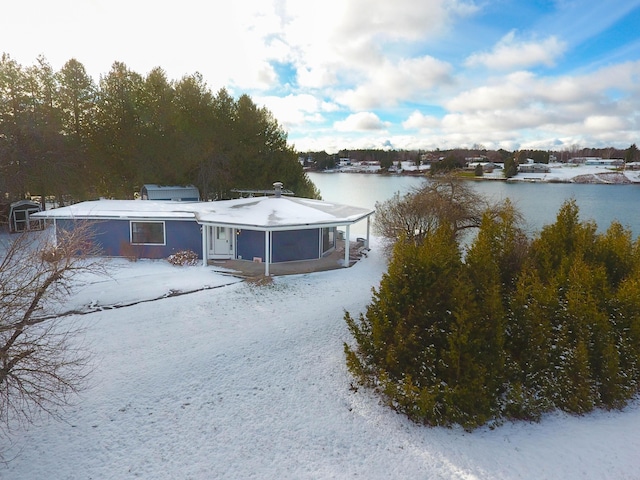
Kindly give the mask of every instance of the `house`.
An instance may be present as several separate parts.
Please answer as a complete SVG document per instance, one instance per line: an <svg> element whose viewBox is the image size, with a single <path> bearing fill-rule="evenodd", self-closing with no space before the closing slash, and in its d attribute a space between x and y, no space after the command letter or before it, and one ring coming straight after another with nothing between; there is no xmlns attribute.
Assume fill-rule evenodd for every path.
<svg viewBox="0 0 640 480"><path fill-rule="evenodd" d="M9 223L9 231L13 233L32 230L39 230L43 228L41 219L33 218L33 215L41 211L41 207L40 203L29 200L22 200L10 204L8 217Z"/></svg>
<svg viewBox="0 0 640 480"><path fill-rule="evenodd" d="M370 218L374 210L303 198L281 195L281 184L277 184L273 195L212 202L153 201L129 200L99 200L86 202L38 213L36 218L53 220L55 231L72 229L77 221L91 222L96 241L107 255L142 258L165 258L178 251L191 250L199 254L204 266L213 260L232 259L262 262L268 277L270 263L319 259L336 249L338 227L344 227L347 246L350 241L350 226L363 220L367 221L366 247L369 242ZM349 266L349 249L345 248L344 266Z"/></svg>
<svg viewBox="0 0 640 480"><path fill-rule="evenodd" d="M592 166L612 166L619 167L624 165L624 159L612 159L592 158L588 158L584 163L585 165Z"/></svg>
<svg viewBox="0 0 640 480"><path fill-rule="evenodd" d="M146 200L180 201L199 201L200 199L198 188L192 185L186 186L167 186L152 184L146 184L141 188L140 195L141 199Z"/></svg>
<svg viewBox="0 0 640 480"><path fill-rule="evenodd" d="M550 173L550 169L549 165L541 163L528 163L526 164L522 164L518 166L518 172L523 173Z"/></svg>

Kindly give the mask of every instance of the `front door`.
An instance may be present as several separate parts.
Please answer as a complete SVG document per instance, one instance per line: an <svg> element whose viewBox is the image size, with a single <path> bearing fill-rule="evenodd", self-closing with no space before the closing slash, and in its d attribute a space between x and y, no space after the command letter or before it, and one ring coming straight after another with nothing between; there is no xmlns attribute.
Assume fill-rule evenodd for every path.
<svg viewBox="0 0 640 480"><path fill-rule="evenodd" d="M233 258L233 246L232 229L228 227L212 226L214 227L209 227L209 254L211 258L224 259Z"/></svg>

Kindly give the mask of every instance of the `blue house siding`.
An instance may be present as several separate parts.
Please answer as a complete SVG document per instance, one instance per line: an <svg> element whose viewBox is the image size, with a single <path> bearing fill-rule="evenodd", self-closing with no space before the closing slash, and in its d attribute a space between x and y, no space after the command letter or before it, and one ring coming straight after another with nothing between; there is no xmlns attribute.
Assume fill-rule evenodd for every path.
<svg viewBox="0 0 640 480"><path fill-rule="evenodd" d="M237 247L236 255L238 259L251 260L255 257L260 257L264 262L265 258L265 232L252 230L242 229L236 236L236 249Z"/></svg>
<svg viewBox="0 0 640 480"><path fill-rule="evenodd" d="M275 231L272 235L272 262L276 263L280 262L300 260L318 259L320 248L320 234L319 229L311 229L307 230L283 231Z"/></svg>
<svg viewBox="0 0 640 480"><path fill-rule="evenodd" d="M191 250L198 254L198 258L202 259L202 236L201 227L196 221L165 221L166 235L166 244L165 249L166 254L162 257L166 257L180 250Z"/></svg>
<svg viewBox="0 0 640 480"><path fill-rule="evenodd" d="M165 258L174 253L181 250L191 250L198 254L198 258L202 258L202 239L200 225L194 221L186 221L164 220L166 245L132 245L130 241L130 219L125 219L107 220L91 221L94 234L94 240L106 256L146 258ZM68 219L57 219L58 235L61 230L70 230L78 220Z"/></svg>
<svg viewBox="0 0 640 480"><path fill-rule="evenodd" d="M276 263L290 261L316 259L320 258L320 233L319 229L309 229L307 230L279 231L272 232L271 251L271 262ZM256 257L258 257L265 261L265 232L249 230L244 229L238 234L236 242L237 250L236 254L238 259L251 260Z"/></svg>

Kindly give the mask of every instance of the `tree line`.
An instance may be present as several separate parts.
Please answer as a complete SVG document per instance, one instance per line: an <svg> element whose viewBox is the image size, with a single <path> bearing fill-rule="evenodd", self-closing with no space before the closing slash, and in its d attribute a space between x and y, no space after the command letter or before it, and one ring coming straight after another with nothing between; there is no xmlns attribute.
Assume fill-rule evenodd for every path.
<svg viewBox="0 0 640 480"><path fill-rule="evenodd" d="M247 94L234 98L224 88L213 94L198 72L172 81L159 66L143 76L117 61L96 84L78 60L70 59L58 72L54 70L44 57L39 57L34 65L24 67L4 53L0 60L0 193L9 201L30 196L55 196L59 203L100 197L129 198L145 183L172 185L195 184L204 199L232 198L232 189L269 189L275 181L281 181L298 196L317 197L319 193L303 171L295 152L287 142L287 135L268 109L257 106Z"/></svg>
<svg viewBox="0 0 640 480"><path fill-rule="evenodd" d="M561 151L524 149L515 151L508 151L503 149L489 150L479 145L469 148L460 148L448 150L386 150L376 149L354 150L341 150L335 154L329 154L325 151L313 152L300 152L301 157L305 160L306 166L318 170L332 169L339 165L339 158L348 158L354 162L379 162L381 169L384 171L401 162L410 162L416 165L429 164L431 173L441 173L464 168L469 158L483 158L486 162L504 163L507 178L516 174L518 164L526 163L529 159L536 163L549 163L552 158L560 162L565 162L575 157L599 157L605 159L622 159L626 163L640 161L640 154L635 143L628 148L623 150L612 147L602 148L582 148L575 146Z"/></svg>
<svg viewBox="0 0 640 480"><path fill-rule="evenodd" d="M578 206L569 200L560 208L555 221L531 239L525 234L518 211L508 201L494 206L473 199L465 185L437 180L418 191L388 200L380 209L384 214L377 231L394 242L388 269L365 312L358 317L344 316L354 342L345 346L348 367L361 384L374 387L391 406L416 421L430 425L461 425L468 429L509 419L535 420L555 408L578 415L599 408L621 408L640 392L640 240L633 240L630 231L614 221L605 232L599 232L595 222L580 220ZM465 230L477 225L477 235L463 248ZM478 217L478 205L484 205L484 212Z"/></svg>

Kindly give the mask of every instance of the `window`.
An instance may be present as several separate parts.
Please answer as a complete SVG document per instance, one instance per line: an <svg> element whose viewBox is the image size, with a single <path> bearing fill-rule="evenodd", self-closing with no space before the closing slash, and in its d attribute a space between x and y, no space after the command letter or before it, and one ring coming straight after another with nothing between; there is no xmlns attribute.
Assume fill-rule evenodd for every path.
<svg viewBox="0 0 640 480"><path fill-rule="evenodd" d="M322 228L322 254L324 254L335 247L335 235L336 227L332 227L328 228Z"/></svg>
<svg viewBox="0 0 640 480"><path fill-rule="evenodd" d="M130 222L131 230L131 244L150 244L165 245L165 227L164 222Z"/></svg>

